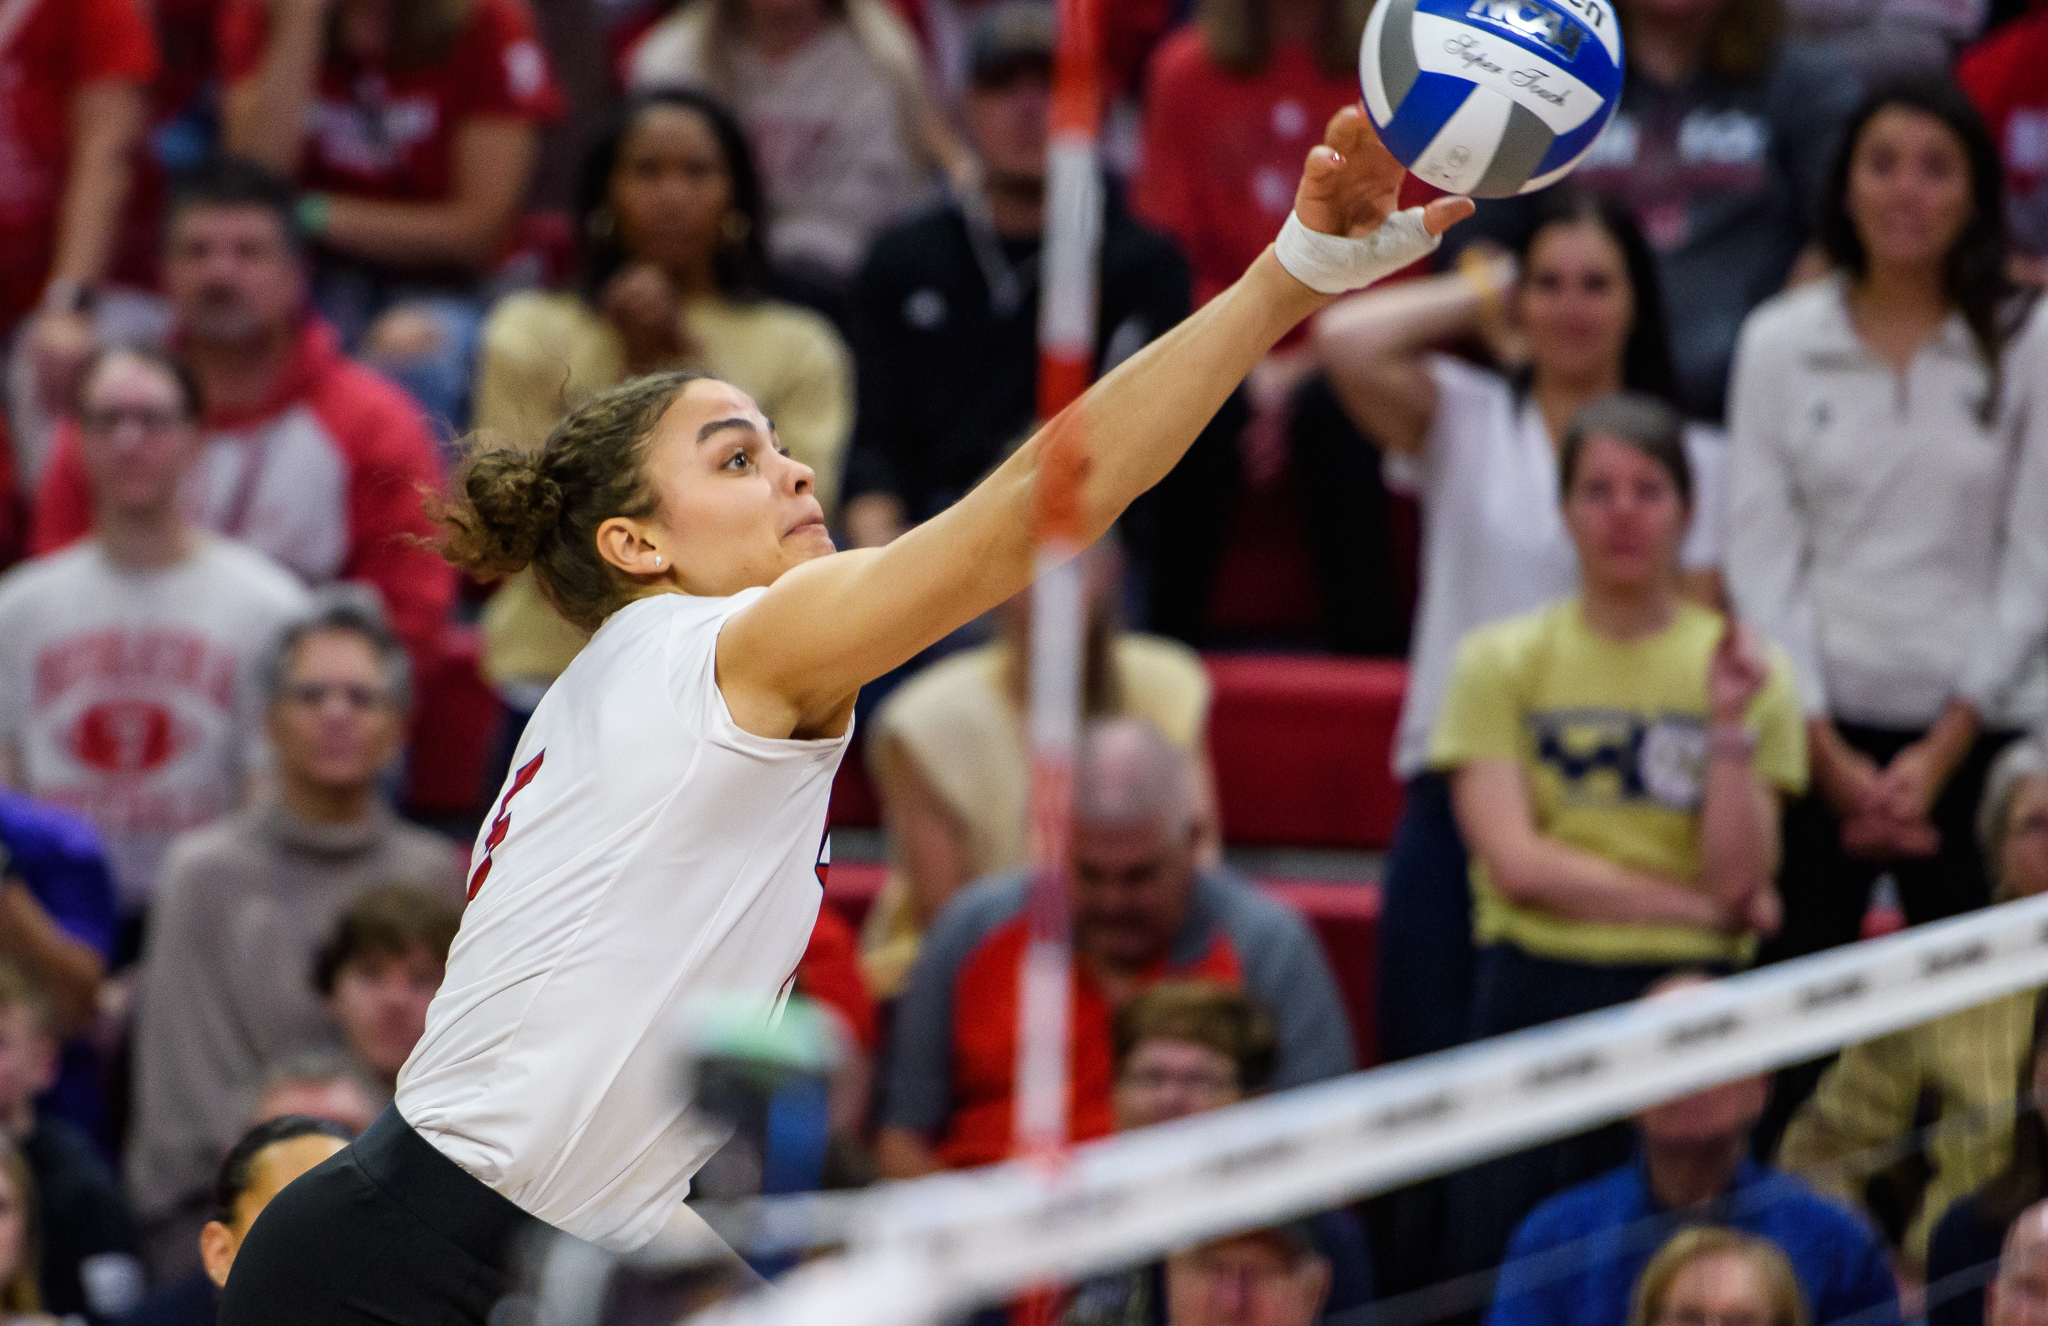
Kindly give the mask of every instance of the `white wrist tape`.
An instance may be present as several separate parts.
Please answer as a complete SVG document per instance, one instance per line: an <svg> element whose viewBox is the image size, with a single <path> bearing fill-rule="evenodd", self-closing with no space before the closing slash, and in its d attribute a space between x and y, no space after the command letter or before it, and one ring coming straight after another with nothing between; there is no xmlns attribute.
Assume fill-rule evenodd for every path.
<svg viewBox="0 0 2048 1326"><path fill-rule="evenodd" d="M1310 231L1292 211L1275 242L1275 253L1284 268L1300 282L1322 294L1339 294L1363 288L1395 272L1437 248L1441 238L1426 232L1420 206L1392 213L1370 234L1360 240Z"/></svg>

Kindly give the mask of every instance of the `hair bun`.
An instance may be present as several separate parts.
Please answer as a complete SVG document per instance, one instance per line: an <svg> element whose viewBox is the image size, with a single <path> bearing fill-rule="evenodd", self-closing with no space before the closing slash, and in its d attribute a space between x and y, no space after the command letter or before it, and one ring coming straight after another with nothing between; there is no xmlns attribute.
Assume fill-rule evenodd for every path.
<svg viewBox="0 0 2048 1326"><path fill-rule="evenodd" d="M481 579L517 573L533 561L542 544L557 529L564 498L562 487L546 473L542 453L500 447L473 456L459 478L460 498L442 511L442 550L448 559Z"/></svg>

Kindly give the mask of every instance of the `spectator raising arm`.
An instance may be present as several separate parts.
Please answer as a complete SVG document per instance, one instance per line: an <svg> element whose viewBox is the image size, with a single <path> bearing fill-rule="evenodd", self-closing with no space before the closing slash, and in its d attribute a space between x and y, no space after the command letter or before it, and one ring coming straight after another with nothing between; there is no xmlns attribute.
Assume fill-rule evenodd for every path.
<svg viewBox="0 0 2048 1326"><path fill-rule="evenodd" d="M1485 315L1513 285L1518 263L1505 255L1482 264L1477 274L1447 273L1369 291L1334 305L1314 322L1313 345L1334 394L1355 426L1386 449L1404 456L1421 456L1437 411L1437 388L1424 355L1433 346L1478 327L1491 336L1498 320Z"/></svg>
<svg viewBox="0 0 2048 1326"><path fill-rule="evenodd" d="M105 276L114 244L116 228L130 188L130 158L141 136L145 111L144 91L138 82L109 79L83 84L72 96L69 108L70 160L58 221L55 255L43 303L34 328L34 352L39 390L45 409L54 414L67 408L75 376L94 346L94 332L82 298Z"/></svg>
<svg viewBox="0 0 2048 1326"><path fill-rule="evenodd" d="M222 95L222 145L228 154L261 164L288 180L297 176L304 152L307 109L315 102L330 0L279 0L271 6L272 28L255 74L225 88Z"/></svg>

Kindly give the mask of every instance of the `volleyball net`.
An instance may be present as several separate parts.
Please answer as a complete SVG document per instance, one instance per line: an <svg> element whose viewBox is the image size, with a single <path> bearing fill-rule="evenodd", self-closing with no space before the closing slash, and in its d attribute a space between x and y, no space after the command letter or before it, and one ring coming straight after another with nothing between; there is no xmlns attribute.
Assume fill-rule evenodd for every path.
<svg viewBox="0 0 2048 1326"><path fill-rule="evenodd" d="M2015 902L1911 931L1074 1148L1059 1167L1019 1162L840 1193L756 1200L706 1212L723 1237L757 1255L810 1255L771 1286L698 1313L701 1326L903 1326L948 1321L1047 1284L1069 1284L1235 1233L1271 1227L1604 1124L1724 1082L1760 1074L2048 983L2048 896ZM1414 1326L1485 1306L1491 1278L1470 1277L1373 1305L1381 1326ZM1940 1129L2005 1128L2033 1102L2017 1097L1979 1117L1948 1118L1839 1164L1871 1173L1923 1149ZM1929 1299L1981 1283L1984 1266L1968 1284L1929 1286ZM574 1296L559 1275L542 1298ZM1767 1188L1737 1200L1769 1200ZM1525 1283L1545 1270L1521 1267Z"/></svg>

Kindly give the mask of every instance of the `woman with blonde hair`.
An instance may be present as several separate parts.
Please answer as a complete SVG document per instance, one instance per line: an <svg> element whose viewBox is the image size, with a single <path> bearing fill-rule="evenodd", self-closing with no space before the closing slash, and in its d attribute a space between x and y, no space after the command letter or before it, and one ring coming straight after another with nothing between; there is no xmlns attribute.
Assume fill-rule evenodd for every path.
<svg viewBox="0 0 2048 1326"><path fill-rule="evenodd" d="M1706 1226L1683 1230L1664 1244L1637 1280L1628 1326L1808 1326L1809 1315L1803 1294L1785 1253L1770 1241L1724 1227Z"/></svg>

